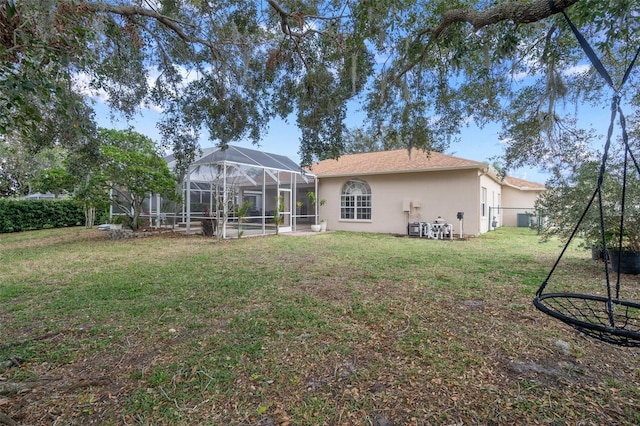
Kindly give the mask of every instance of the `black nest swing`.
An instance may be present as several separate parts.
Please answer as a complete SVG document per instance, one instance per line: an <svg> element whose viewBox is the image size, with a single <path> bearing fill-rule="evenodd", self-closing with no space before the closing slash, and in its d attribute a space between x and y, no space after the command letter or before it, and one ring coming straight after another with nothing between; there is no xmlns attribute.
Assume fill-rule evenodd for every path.
<svg viewBox="0 0 640 426"><path fill-rule="evenodd" d="M640 169L629 145L625 119L620 106L619 92L626 81L640 53L640 47L626 72L619 88L615 88L611 78L589 45L563 11L564 16L593 65L614 91L614 95L611 107L611 119L609 127L596 188L573 232L548 275L539 288L533 301L534 306L541 311L569 325L588 336L612 344L630 347L640 347L640 302L621 299L621 289L620 264L616 265L617 274L613 273L613 266L606 250L604 252L604 271L606 286L606 295L599 295L558 292L545 293L546 288L560 261L595 200L599 209L599 215L602 247L606 247L605 226L602 187L606 169L608 155L616 116L619 116L624 146L624 156L622 186L620 190L620 214L619 221L620 237L617 248L622 249L622 235L625 211L625 198L628 173L637 173L640 177ZM630 159L633 164L630 172L627 167Z"/></svg>

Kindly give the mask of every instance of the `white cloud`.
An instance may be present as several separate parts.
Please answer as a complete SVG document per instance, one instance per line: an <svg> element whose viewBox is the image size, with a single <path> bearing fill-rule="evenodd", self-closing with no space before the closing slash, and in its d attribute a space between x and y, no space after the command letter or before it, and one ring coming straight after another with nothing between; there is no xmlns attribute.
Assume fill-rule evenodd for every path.
<svg viewBox="0 0 640 426"><path fill-rule="evenodd" d="M75 75L72 83L75 90L82 95L92 100L97 103L107 105L109 100L109 95L104 89L96 89L91 87L91 78L87 73L81 72ZM182 87L201 78L201 74L194 70L189 70L179 65L178 70L182 78ZM147 82L148 87L153 87L161 74L156 67L148 69ZM139 105L141 109L161 113L164 109L159 105L143 102Z"/></svg>
<svg viewBox="0 0 640 426"><path fill-rule="evenodd" d="M562 74L565 76L574 76L585 73L589 71L591 67L591 65L587 64L581 64L583 65L578 65L570 67L564 70L563 70Z"/></svg>
<svg viewBox="0 0 640 426"><path fill-rule="evenodd" d="M473 114L471 114L464 118L461 123L463 125L470 125L475 123L475 119Z"/></svg>
<svg viewBox="0 0 640 426"><path fill-rule="evenodd" d="M80 72L74 76L72 83L74 90L75 90L82 95L87 97L97 102L106 104L108 100L108 95L105 90L91 88L90 85L91 80L89 75L83 72Z"/></svg>
<svg viewBox="0 0 640 426"><path fill-rule="evenodd" d="M529 75L525 72L516 72L511 74L511 77L513 81L521 81L527 78L528 76Z"/></svg>
<svg viewBox="0 0 640 426"><path fill-rule="evenodd" d="M503 138L498 140L498 143L502 145L508 145L514 142L514 139L512 138Z"/></svg>

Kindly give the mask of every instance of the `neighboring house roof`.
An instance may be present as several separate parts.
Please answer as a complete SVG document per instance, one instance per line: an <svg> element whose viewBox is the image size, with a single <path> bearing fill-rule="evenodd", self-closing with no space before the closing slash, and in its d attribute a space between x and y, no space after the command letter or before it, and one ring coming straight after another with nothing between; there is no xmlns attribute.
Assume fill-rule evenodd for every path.
<svg viewBox="0 0 640 426"><path fill-rule="evenodd" d="M56 197L53 193L49 192L43 193L37 192L35 193L31 193L23 197L22 198L26 200L33 199L55 199ZM69 197L65 194L61 194L57 197L61 199Z"/></svg>
<svg viewBox="0 0 640 426"><path fill-rule="evenodd" d="M489 164L443 154L438 152L430 152L414 149L409 152L406 148L396 150L344 155L336 160L332 159L320 161L310 167L310 171L318 177L341 176L349 176L367 174L408 173L410 172L444 170L468 169L472 168L479 169L487 168Z"/></svg>
<svg viewBox="0 0 640 426"><path fill-rule="evenodd" d="M509 176L506 176L503 181L506 185L522 190L531 190L536 191L545 190L546 188L544 184L542 184L525 180Z"/></svg>

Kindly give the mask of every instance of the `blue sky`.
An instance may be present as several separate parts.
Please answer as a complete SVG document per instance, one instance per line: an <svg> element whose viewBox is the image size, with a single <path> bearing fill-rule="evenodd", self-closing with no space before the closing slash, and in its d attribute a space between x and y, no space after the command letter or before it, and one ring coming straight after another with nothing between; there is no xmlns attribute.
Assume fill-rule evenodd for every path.
<svg viewBox="0 0 640 426"><path fill-rule="evenodd" d="M490 159L503 153L504 145L499 139L500 124L492 124L480 129L473 125L461 129L460 142L452 142L446 153L452 155L476 161L490 161ZM149 109L143 109L130 123L119 117L114 118L105 104L96 99L95 106L97 123L100 127L121 129L130 127L159 143L160 139L156 124L162 116L159 112ZM268 132L263 138L259 147L263 151L284 155L299 163L300 159L298 154L300 133L295 124L295 119L288 123L281 120L276 120L271 123ZM591 108L581 107L580 121L583 126L592 126L604 135L608 124L609 116L608 103L601 108ZM525 168L510 171L508 175L544 184L549 175L535 168ZM248 142L233 143L231 144L251 148L259 148ZM209 147L213 144L204 137L200 141L201 147ZM601 144L605 144L603 135Z"/></svg>

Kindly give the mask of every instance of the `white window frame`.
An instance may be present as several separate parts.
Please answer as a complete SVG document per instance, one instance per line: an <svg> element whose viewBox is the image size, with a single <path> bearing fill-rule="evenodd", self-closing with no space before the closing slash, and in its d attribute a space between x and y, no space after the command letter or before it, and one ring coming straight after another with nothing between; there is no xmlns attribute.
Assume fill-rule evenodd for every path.
<svg viewBox="0 0 640 426"><path fill-rule="evenodd" d="M483 217L483 218L487 216L487 188L485 187L481 187L481 217Z"/></svg>
<svg viewBox="0 0 640 426"><path fill-rule="evenodd" d="M361 179L351 179L344 184L341 191L340 212L340 220L347 221L364 221L368 222L372 220L372 194L371 189L367 182Z"/></svg>

